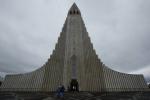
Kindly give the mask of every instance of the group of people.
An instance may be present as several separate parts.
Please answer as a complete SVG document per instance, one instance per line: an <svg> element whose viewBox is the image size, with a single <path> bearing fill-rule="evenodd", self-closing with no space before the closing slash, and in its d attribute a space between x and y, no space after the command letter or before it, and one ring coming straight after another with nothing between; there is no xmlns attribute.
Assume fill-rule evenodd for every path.
<svg viewBox="0 0 150 100"><path fill-rule="evenodd" d="M60 85L57 90L57 95L56 93L57 97L63 97L64 95L65 88L64 85Z"/></svg>
<svg viewBox="0 0 150 100"><path fill-rule="evenodd" d="M59 97L63 98L64 96L65 89L64 85L59 85L56 92L57 92L56 95L58 97ZM71 84L70 87L68 85L67 91L71 91L75 92L75 91L79 92L78 88L78 84Z"/></svg>

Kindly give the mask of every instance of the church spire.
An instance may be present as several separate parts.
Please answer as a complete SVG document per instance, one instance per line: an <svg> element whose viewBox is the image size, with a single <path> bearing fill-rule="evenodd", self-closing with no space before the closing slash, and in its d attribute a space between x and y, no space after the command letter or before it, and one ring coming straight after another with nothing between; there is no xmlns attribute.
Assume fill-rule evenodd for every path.
<svg viewBox="0 0 150 100"><path fill-rule="evenodd" d="M70 9L68 13L68 15L81 15L80 11L76 4L77 3L73 3L73 4Z"/></svg>

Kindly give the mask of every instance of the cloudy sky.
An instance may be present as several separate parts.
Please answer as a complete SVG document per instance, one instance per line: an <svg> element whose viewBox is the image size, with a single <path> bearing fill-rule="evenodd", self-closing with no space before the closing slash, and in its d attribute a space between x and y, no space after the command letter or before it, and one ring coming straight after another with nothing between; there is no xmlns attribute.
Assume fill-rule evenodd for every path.
<svg viewBox="0 0 150 100"><path fill-rule="evenodd" d="M32 71L38 68L46 62L53 50L57 41L58 36L59 36L69 9L75 1L81 11L83 19L85 23L93 44L100 59L108 66L113 69L121 72L132 73L140 73L145 75L145 77L150 76L150 39L150 1L148 0L0 0L0 71L2 76L6 73L23 73L27 72Z"/></svg>

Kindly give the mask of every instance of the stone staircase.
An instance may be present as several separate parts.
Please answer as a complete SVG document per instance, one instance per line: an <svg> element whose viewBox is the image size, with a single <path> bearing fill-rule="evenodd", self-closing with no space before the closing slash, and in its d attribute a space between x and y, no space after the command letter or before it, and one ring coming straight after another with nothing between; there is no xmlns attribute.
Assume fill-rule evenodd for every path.
<svg viewBox="0 0 150 100"><path fill-rule="evenodd" d="M37 92L30 93L32 92L28 93L21 92L19 93L4 93L0 92L0 100L150 100L150 92L138 93L97 93L81 92L67 92L65 93L63 98L58 97L57 98L56 93L35 93Z"/></svg>

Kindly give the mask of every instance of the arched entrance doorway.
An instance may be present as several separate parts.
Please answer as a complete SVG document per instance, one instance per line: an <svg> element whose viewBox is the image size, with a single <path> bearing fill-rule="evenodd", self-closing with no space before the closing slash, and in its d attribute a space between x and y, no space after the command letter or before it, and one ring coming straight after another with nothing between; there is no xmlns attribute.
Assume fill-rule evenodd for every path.
<svg viewBox="0 0 150 100"><path fill-rule="evenodd" d="M72 74L71 72L71 78L68 88L69 91L79 91L79 85L77 79L77 56L75 54L71 56L71 70Z"/></svg>
<svg viewBox="0 0 150 100"><path fill-rule="evenodd" d="M79 85L77 79L71 79L70 85L70 89L68 90L73 91L79 91Z"/></svg>

